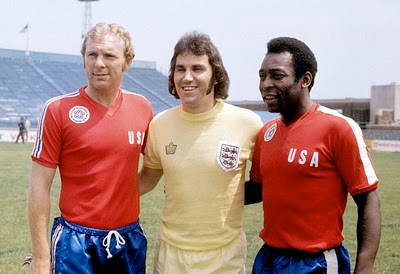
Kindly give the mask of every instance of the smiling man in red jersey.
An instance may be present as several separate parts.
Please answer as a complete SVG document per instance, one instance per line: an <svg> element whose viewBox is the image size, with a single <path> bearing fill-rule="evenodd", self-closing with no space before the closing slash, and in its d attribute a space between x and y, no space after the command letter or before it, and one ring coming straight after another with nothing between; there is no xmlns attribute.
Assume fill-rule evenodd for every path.
<svg viewBox="0 0 400 274"><path fill-rule="evenodd" d="M313 102L310 97L310 91L313 86L317 68L317 62L314 55L307 45L296 39L288 37L273 38L268 44L268 49L259 71L259 89L268 111L282 115L266 123L258 136L250 177L251 181L246 184L246 200L254 202L262 196L264 211L264 227L259 235L265 242L254 262L253 273L350 273L350 263L348 251L343 242L343 217L349 192L358 206L357 238L358 242L355 273L372 273L374 262L380 239L380 211L378 191L378 179L375 174L369 153L364 141L360 127L351 119Z"/></svg>

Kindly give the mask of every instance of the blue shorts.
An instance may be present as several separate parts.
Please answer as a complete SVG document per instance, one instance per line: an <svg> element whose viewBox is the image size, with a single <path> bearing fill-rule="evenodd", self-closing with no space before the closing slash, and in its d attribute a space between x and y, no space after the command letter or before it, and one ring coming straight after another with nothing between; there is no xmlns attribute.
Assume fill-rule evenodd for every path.
<svg viewBox="0 0 400 274"><path fill-rule="evenodd" d="M343 243L337 247L329 250L313 253L289 249L281 249L272 247L265 244L262 247L259 251L255 259L252 274L270 273L301 274L309 273L334 274L350 274L350 260L347 248Z"/></svg>
<svg viewBox="0 0 400 274"><path fill-rule="evenodd" d="M70 223L60 217L54 220L51 236L51 257L54 273L72 273L76 274L81 273L89 274L94 273L145 273L146 269L146 265L147 239L138 221L130 225L114 230L106 230L89 228Z"/></svg>

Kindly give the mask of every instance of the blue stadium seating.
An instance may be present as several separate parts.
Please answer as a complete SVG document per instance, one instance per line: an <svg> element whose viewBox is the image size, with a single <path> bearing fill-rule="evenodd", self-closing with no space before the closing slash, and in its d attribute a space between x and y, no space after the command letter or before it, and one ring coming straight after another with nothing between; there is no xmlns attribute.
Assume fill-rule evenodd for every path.
<svg viewBox="0 0 400 274"><path fill-rule="evenodd" d="M0 127L9 127L14 128L18 124L20 116L27 116L31 122L32 127L36 127L38 118L42 107L47 100L52 97L71 92L86 84L87 80L83 66L81 56L35 52L28 52L16 50L0 49ZM122 84L122 88L145 96L153 105L154 114L179 104L179 101L172 97L168 92L168 82L167 77L156 70L155 62L139 61L134 60L131 68L125 73Z"/></svg>

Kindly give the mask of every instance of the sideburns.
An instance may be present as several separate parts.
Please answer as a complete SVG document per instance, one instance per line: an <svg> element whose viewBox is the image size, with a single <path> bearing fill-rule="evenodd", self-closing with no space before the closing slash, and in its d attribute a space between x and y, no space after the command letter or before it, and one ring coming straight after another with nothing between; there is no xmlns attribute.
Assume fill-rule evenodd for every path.
<svg viewBox="0 0 400 274"><path fill-rule="evenodd" d="M210 94L212 90L215 85L216 82L215 79L212 79L210 82L206 95L209 95ZM215 95L214 96L215 98Z"/></svg>

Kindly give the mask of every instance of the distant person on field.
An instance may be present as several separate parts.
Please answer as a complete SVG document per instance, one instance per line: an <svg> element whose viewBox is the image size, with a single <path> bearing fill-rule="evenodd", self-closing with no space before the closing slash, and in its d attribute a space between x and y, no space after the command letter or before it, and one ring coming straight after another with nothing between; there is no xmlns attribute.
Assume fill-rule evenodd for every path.
<svg viewBox="0 0 400 274"><path fill-rule="evenodd" d="M24 117L20 117L20 122L18 124L19 133L18 133L15 143L18 143L20 136L21 138L23 143L25 143L25 119Z"/></svg>
<svg viewBox="0 0 400 274"><path fill-rule="evenodd" d="M24 119L24 125L25 129L24 134L25 132L24 136L25 134L25 139L28 143L29 137L29 131L31 123L30 122L28 118L26 116Z"/></svg>
<svg viewBox="0 0 400 274"><path fill-rule="evenodd" d="M348 251L343 241L343 217L349 192L358 207L357 236L357 254L354 273L372 273L375 257L379 246L381 225L380 203L377 189L378 181L360 127L351 119L312 101L310 97L310 91L313 86L317 69L317 62L314 55L307 45L295 38L281 37L272 40L267 45L268 49L259 71L259 89L268 111L274 113L280 113L280 117L268 121L258 135L249 183L253 188L247 187L246 196L254 201L263 199L264 217L264 227L259 235L265 243L255 258L253 273L350 273L351 269Z"/></svg>
<svg viewBox="0 0 400 274"><path fill-rule="evenodd" d="M165 203L161 218L160 238L156 247L154 273L227 273L245 273L245 267L247 244L243 230L244 184L247 160L252 159L255 140L262 123L260 117L252 111L227 104L222 100L228 98L229 78L218 50L206 34L195 32L184 35L176 44L171 62L169 76L169 91L171 95L180 100L181 104L156 116L150 125L143 166L139 178L141 195L153 189L164 174L165 186Z"/></svg>
<svg viewBox="0 0 400 274"><path fill-rule="evenodd" d="M33 260L28 269L28 273L59 273L145 273L145 265L147 241L139 222L139 207L138 166L140 154L144 150L145 138L149 123L153 116L151 105L144 97L121 89L120 85L124 74L130 66L134 57L134 53L130 34L121 25L100 23L89 30L83 42L81 51L88 80L88 84L69 94L50 99L45 105L39 121L37 138L32 155L33 159L28 202L29 221L32 241ZM55 219L51 235L51 252L48 242L48 227L50 215L50 190L57 166L60 172L61 182L60 205L61 217Z"/></svg>

